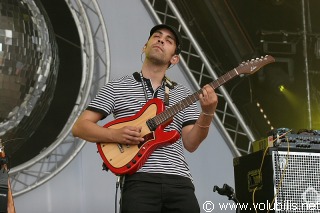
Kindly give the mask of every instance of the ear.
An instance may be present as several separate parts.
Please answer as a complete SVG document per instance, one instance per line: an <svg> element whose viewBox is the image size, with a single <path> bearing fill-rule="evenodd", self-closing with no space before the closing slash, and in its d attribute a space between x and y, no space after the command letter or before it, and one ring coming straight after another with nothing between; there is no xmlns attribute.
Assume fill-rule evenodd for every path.
<svg viewBox="0 0 320 213"><path fill-rule="evenodd" d="M147 46L147 43L146 43L143 48L142 51L143 52L144 52Z"/></svg>
<svg viewBox="0 0 320 213"><path fill-rule="evenodd" d="M172 56L172 57L170 61L170 63L174 65L175 64L179 63L180 59L179 55L176 55Z"/></svg>

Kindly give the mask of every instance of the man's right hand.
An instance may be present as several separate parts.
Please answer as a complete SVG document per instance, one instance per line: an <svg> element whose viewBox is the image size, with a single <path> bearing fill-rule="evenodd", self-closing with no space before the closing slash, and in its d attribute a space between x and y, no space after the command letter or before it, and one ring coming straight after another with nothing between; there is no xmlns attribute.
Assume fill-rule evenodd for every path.
<svg viewBox="0 0 320 213"><path fill-rule="evenodd" d="M144 139L141 134L142 127L128 126L126 126L119 129L112 129L113 141L115 141L118 143L124 144L135 145L139 144L144 141Z"/></svg>

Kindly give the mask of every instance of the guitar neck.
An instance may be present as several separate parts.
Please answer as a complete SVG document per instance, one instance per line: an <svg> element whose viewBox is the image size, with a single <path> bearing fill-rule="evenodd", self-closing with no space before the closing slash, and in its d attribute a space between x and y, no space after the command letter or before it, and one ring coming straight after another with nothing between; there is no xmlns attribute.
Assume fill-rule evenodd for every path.
<svg viewBox="0 0 320 213"><path fill-rule="evenodd" d="M191 95L188 96L184 99L175 104L162 113L160 113L153 118L151 118L155 121L153 121L157 126L162 124L173 117L175 115L181 111L194 103L199 100L199 95L202 94L202 88ZM221 76L216 80L215 80L208 84L215 89L219 87L231 79L239 75L236 69L234 69Z"/></svg>
<svg viewBox="0 0 320 213"><path fill-rule="evenodd" d="M210 83L208 84L215 89L237 76L241 74L251 74L255 72L267 64L275 62L275 59L271 56L266 56L241 63L238 67L237 67L226 73ZM154 130L160 125L171 119L175 115L192 104L199 100L199 95L202 94L202 88L193 94L186 97L186 98L175 104L168 109L160 113L151 119L148 120L147 123L150 129L150 130Z"/></svg>

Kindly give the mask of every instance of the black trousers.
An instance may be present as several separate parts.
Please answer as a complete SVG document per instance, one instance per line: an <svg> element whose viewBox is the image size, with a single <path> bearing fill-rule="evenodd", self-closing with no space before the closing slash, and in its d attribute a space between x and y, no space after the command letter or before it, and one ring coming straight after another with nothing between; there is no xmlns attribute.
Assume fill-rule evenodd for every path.
<svg viewBox="0 0 320 213"><path fill-rule="evenodd" d="M125 177L125 181L122 192L121 209L121 213L200 213L200 208L194 192L194 186L190 179L175 175L155 174L141 173L137 173L133 175Z"/></svg>

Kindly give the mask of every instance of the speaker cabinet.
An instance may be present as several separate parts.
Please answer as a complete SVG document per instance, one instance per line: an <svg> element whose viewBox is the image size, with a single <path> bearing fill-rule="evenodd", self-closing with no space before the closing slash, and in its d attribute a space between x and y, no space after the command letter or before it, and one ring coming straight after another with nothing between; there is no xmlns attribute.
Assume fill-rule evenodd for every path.
<svg viewBox="0 0 320 213"><path fill-rule="evenodd" d="M290 212L301 213L320 212L320 153L309 150L296 150L292 151L284 149L269 148L265 156L262 150L242 157L234 158L235 193L239 201L241 212Z"/></svg>

